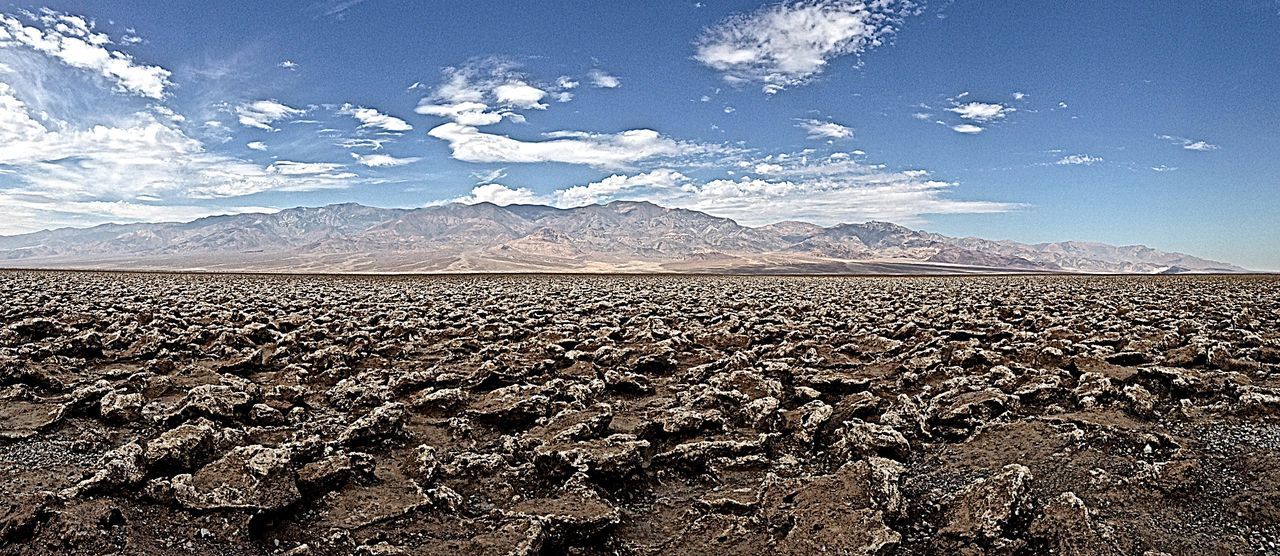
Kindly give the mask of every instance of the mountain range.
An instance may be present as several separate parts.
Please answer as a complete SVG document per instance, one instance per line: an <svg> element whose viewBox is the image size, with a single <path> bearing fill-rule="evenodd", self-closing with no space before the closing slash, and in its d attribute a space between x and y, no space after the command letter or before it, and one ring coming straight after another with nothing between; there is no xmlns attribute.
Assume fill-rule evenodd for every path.
<svg viewBox="0 0 1280 556"><path fill-rule="evenodd" d="M1165 273L1245 272L1238 266L1138 245L1121 246L1071 241L1035 244L944 236L884 222L823 226L794 220L754 228L694 210L665 208L648 202L620 201L567 209L538 205L451 204L414 209L391 209L345 204L287 209L276 213L214 216L183 223L104 224L90 228L63 228L0 238L0 267L199 271L429 273L512 272L634 272L647 273L952 274L1002 272Z"/></svg>

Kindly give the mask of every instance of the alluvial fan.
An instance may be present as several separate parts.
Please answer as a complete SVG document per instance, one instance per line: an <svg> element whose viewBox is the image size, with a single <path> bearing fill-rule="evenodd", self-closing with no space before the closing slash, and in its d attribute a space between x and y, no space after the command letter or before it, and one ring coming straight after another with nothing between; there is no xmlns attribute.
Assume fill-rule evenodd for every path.
<svg viewBox="0 0 1280 556"><path fill-rule="evenodd" d="M0 552L7 554L1060 554L1261 553L1280 550L1280 282L1274 277L1070 277L1066 276L887 278L604 276L336 277L28 272L0 272Z"/></svg>

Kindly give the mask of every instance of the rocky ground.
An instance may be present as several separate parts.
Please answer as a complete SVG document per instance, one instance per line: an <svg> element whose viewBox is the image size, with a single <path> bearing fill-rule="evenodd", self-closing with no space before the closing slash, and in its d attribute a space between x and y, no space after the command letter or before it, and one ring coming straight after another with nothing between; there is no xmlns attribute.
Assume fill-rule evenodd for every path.
<svg viewBox="0 0 1280 556"><path fill-rule="evenodd" d="M1034 277L928 278L648 277L321 277L0 272L0 554L369 554L1243 554L1280 552L1280 279L1267 277Z"/></svg>

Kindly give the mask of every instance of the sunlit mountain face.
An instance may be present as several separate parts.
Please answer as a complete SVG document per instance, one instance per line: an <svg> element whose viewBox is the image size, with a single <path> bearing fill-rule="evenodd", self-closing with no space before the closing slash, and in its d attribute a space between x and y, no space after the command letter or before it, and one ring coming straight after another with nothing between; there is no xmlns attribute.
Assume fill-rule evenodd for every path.
<svg viewBox="0 0 1280 556"><path fill-rule="evenodd" d="M209 217L185 223L103 225L86 229L71 228L0 238L0 266L170 270L312 272L651 272L840 274L849 273L959 274L1005 272L1139 273L1241 272L1242 267L1146 247L1077 242L1036 244L949 237L879 221L824 226L795 221L752 227L694 210L665 208L648 202L616 201L607 204L565 209L542 205L451 204L417 209L383 209L351 204L289 209L273 213Z"/></svg>

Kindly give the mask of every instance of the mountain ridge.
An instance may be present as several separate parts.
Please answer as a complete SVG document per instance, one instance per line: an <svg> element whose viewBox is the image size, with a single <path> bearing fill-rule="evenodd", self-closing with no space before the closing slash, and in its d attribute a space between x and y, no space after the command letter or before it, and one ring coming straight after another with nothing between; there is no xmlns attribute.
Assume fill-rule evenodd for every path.
<svg viewBox="0 0 1280 556"><path fill-rule="evenodd" d="M285 209L278 212L216 215L185 222L105 224L87 228L61 228L0 238L0 267L109 269L118 270L442 273L479 272L670 272L835 274L858 273L982 273L1005 272L1162 273L1246 272L1239 266L1139 245L1116 246L1092 242L1068 241L1031 244L974 237L955 238L880 221L822 226L797 220L753 227L695 210L663 207L644 201L616 201L567 209L540 205L450 204L411 209L386 209L351 203Z"/></svg>

